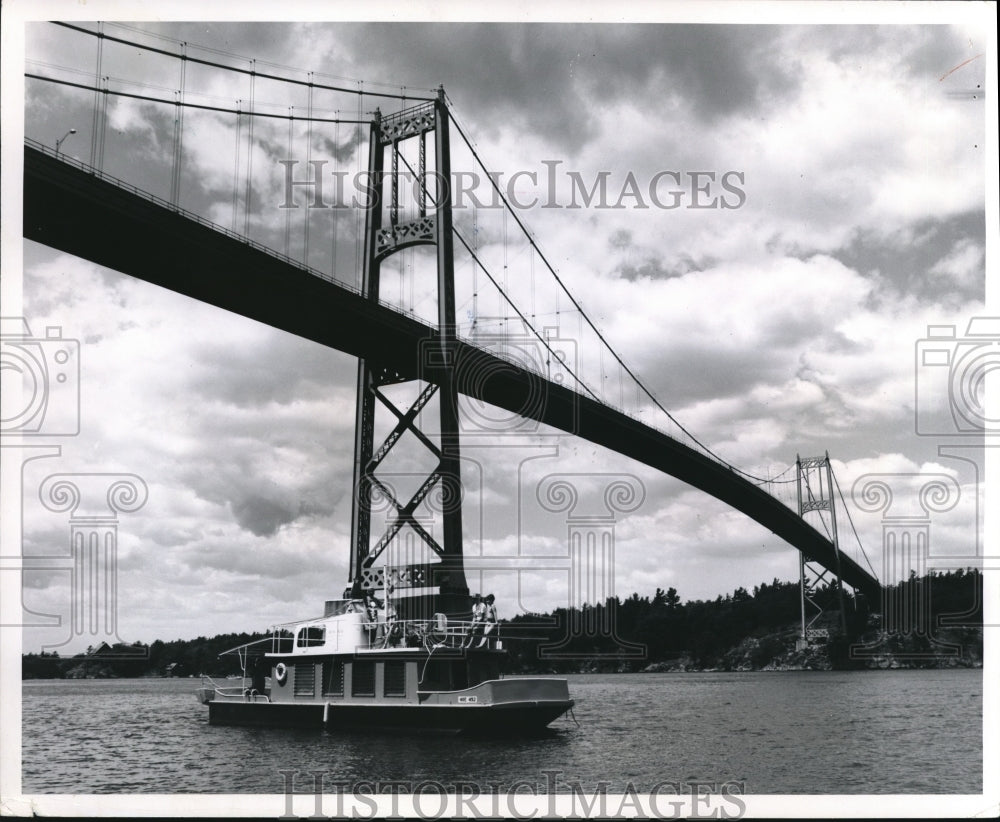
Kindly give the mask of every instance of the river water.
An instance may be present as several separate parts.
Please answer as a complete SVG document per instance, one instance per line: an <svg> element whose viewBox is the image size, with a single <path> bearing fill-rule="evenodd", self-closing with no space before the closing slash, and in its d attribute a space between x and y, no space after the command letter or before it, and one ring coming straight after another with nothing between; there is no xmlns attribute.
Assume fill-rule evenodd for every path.
<svg viewBox="0 0 1000 822"><path fill-rule="evenodd" d="M23 684L23 793L283 793L287 772L325 771L327 780L432 780L447 786L469 781L500 792L524 779L544 788L578 784L586 791L622 792L629 784L641 793L662 782L740 783L749 794L978 794L982 792L982 672L978 670L637 674L569 676L571 694L577 701L574 718L559 719L546 737L521 740L473 739L428 735L338 733L319 730L218 727L207 725L207 710L192 695L199 681L171 679L28 681Z"/></svg>

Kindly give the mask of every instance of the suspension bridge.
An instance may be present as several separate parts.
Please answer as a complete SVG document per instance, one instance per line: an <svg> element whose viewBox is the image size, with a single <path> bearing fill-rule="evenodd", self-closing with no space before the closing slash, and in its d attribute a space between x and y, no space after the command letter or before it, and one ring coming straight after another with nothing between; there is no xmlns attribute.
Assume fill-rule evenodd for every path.
<svg viewBox="0 0 1000 822"><path fill-rule="evenodd" d="M800 552L804 599L811 580L838 579L877 602L881 589L872 569L839 548L834 500L839 492L827 458L797 460L794 477L782 481L799 489L795 506L772 492L776 481L740 469L718 456L675 419L612 347L553 266L486 164L443 89L416 91L334 78L183 43L122 25L81 26L45 24L93 58L92 68L27 60L28 99L57 99L90 121L90 128L70 129L51 149L52 109L25 122L24 237L352 355L359 359L350 583L362 589L381 585L383 554L404 527L415 531L433 560L411 566L397 582L415 587L432 584L457 601L468 595L463 566L460 402L461 395L608 448L700 489L764 526ZM402 494L379 474L379 466L405 433L417 438L436 461L411 495ZM451 182L457 154L481 175L497 208L457 208ZM423 528L420 512L432 490L442 498L440 539ZM372 499L387 498L395 514L382 534L372 532ZM416 398L402 403L387 389L402 382L416 385ZM70 157L66 139L89 145L89 159ZM804 515L817 511L831 516L821 532ZM344 192L347 177L362 182L357 192ZM376 442L379 414L388 433ZM432 427L420 422L434 410Z"/></svg>

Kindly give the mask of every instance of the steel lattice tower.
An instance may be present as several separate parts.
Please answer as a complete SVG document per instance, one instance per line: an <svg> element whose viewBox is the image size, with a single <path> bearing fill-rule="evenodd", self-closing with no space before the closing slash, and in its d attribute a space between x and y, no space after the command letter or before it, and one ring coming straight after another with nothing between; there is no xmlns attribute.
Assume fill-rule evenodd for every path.
<svg viewBox="0 0 1000 822"><path fill-rule="evenodd" d="M829 640L829 629L822 627L812 627L822 613L822 608L814 597L820 585L826 583L836 585L840 606L840 617L841 629L846 632L842 582L840 571L840 552L838 539L832 470L828 453L822 457L796 458L799 515L804 518L809 512L818 512L822 520L822 510L830 513L829 535L835 551L835 567L832 580L826 579L830 571L800 552L801 633L798 645L802 647Z"/></svg>
<svg viewBox="0 0 1000 822"><path fill-rule="evenodd" d="M448 112L442 88L436 100L384 117L377 112L370 128L369 195L364 240L363 295L374 302L379 302L380 269L386 259L414 245L436 245L437 285L437 339L420 352L429 362L416 364L418 374L424 365L432 366L436 382L425 384L410 407L399 407L381 389L412 379L371 359L359 358L353 485L351 587L353 594L392 586L398 591L423 588L423 595L395 599L401 617L429 616L430 609L454 614L469 610L469 595L463 563L462 502L457 394L454 379L455 303L452 209ZM423 477L416 491L406 500L398 498L398 491L379 478L376 470L405 432L411 432L436 459L438 464ZM433 554L434 561L394 568L388 580L383 555L404 527L409 527ZM419 161L416 171L417 206L415 218L400 222L399 198L402 173L400 146L407 141L418 141ZM435 491L442 528L440 542L419 522L416 510ZM418 428L418 415L436 393L439 412L438 444ZM390 514L385 532L372 544L372 496L388 503ZM376 411L388 411L395 422L389 434L376 448L374 438ZM427 167L427 135L433 135L434 172Z"/></svg>

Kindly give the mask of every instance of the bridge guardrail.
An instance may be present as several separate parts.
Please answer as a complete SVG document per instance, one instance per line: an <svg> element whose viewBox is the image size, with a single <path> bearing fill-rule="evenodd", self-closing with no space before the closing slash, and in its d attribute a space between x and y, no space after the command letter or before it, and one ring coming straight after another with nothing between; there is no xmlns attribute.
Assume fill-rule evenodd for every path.
<svg viewBox="0 0 1000 822"><path fill-rule="evenodd" d="M56 154L51 148L29 137L25 137L24 142L32 148L69 165L76 167L83 171L197 223L250 246L255 249L290 264L324 280L334 283L360 295L360 289L353 284L336 278L234 231L118 178L64 154Z"/></svg>

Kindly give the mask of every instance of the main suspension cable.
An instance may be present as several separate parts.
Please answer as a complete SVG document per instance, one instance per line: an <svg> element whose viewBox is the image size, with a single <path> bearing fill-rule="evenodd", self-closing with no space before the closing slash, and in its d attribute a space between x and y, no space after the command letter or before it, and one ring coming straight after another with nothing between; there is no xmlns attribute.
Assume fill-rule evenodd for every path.
<svg viewBox="0 0 1000 822"><path fill-rule="evenodd" d="M359 95L404 100L418 100L424 102L433 102L436 98L368 91L361 88L355 89L295 79L267 73L257 72L213 61L181 54L168 50L118 37L60 21L51 21L56 25L81 33L87 34L104 40L134 47L139 49L220 69L250 75L255 73L257 77L303 86L310 86L326 90Z"/></svg>
<svg viewBox="0 0 1000 822"><path fill-rule="evenodd" d="M848 507L845 500L835 473L831 470L832 475L849 522L862 554L871 571L873 576L878 580L878 576L864 548L854 524Z"/></svg>
<svg viewBox="0 0 1000 822"><path fill-rule="evenodd" d="M511 205L494 176L489 171L470 139L451 111L454 104L446 95L449 103L448 114L472 155L480 167L484 171L494 190L506 207L505 212L509 211L532 247L567 297L599 339L634 382L662 413L688 437L709 455L731 470L761 484L768 484L793 481L762 478L741 469L724 459L703 443L681 424L660 402L621 358L585 312L580 304L567 287L537 244L532 235Z"/></svg>
<svg viewBox="0 0 1000 822"><path fill-rule="evenodd" d="M255 111L250 116L250 112L242 112L238 109L184 102L179 104L181 107L212 111L227 114L248 114L248 116L268 118L282 120L297 120L307 122L339 123L348 124L369 124L368 120L311 117L296 116ZM27 72L23 75L27 78L72 87L103 94L174 106L178 105L177 101L127 92L101 88L73 82Z"/></svg>

